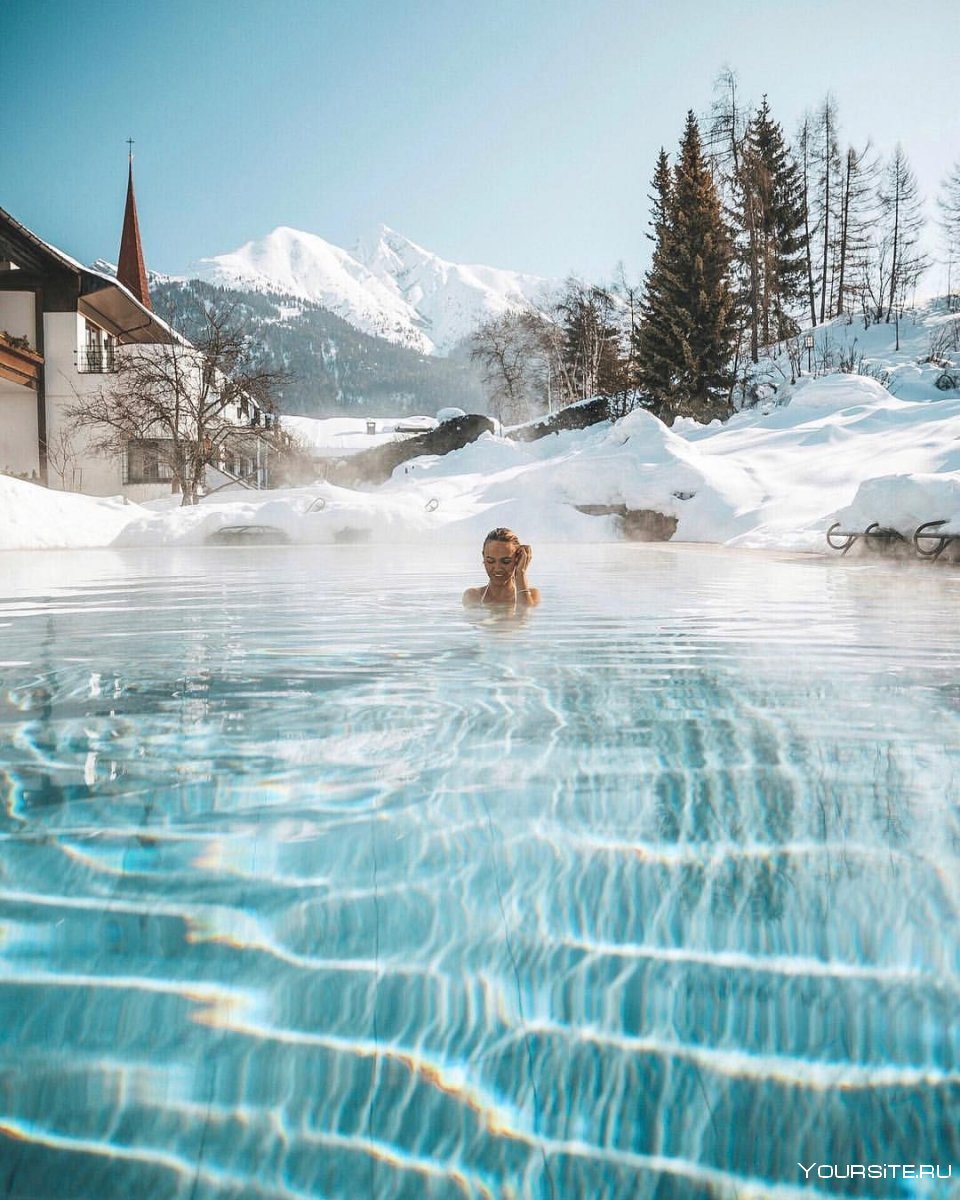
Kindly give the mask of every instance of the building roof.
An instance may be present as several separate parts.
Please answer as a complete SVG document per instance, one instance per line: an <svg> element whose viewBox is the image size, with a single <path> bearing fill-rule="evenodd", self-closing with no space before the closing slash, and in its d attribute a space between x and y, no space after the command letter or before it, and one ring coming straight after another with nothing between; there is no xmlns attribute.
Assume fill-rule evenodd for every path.
<svg viewBox="0 0 960 1200"><path fill-rule="evenodd" d="M5 240L15 242L24 259L23 268L30 273L53 269L73 276L77 282L78 310L91 317L122 340L150 343L182 340L175 330L143 304L122 282L110 275L87 267L42 239L0 207L0 244Z"/></svg>

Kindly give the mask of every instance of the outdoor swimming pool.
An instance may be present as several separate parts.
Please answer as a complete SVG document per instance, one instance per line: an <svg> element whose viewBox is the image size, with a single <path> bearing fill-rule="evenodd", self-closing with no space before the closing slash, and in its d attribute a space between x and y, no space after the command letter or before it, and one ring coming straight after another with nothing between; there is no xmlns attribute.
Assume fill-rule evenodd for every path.
<svg viewBox="0 0 960 1200"><path fill-rule="evenodd" d="M479 619L459 610L460 589L481 581L478 550L340 547L0 555L0 1196L34 1200L539 1197L958 1196L960 1191L960 572L957 568L764 556L689 546L538 547L532 575L546 602L523 622ZM841 1179L850 1169L907 1164L915 1175Z"/></svg>

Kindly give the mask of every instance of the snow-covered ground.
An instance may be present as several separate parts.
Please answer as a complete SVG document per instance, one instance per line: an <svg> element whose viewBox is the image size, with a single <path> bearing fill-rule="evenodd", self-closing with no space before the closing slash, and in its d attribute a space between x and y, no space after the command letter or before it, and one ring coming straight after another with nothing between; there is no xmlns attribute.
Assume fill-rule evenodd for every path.
<svg viewBox="0 0 960 1200"><path fill-rule="evenodd" d="M817 331L817 354L829 343L863 351L863 369L888 372L893 393L867 374L839 374L784 382L770 402L707 426L681 420L671 429L641 410L621 420L523 443L488 433L458 452L404 463L383 486L356 492L324 483L280 492L217 494L191 509L175 508L173 500L144 506L53 492L16 479L0 477L0 549L200 544L223 527L255 524L281 530L292 541L309 544L362 538L377 542L476 541L489 527L508 524L530 541L613 541L622 537L617 517L583 515L575 505L604 505L655 510L678 518L675 540L824 552L826 529L835 521L860 530L875 520L910 535L921 522L945 518L960 532L960 390L940 391L934 385L942 367L922 361L935 334L955 321L931 306L915 321L901 324L901 352L893 350L894 327L830 326ZM392 421L378 421L377 435L365 434L365 422L315 422L312 438L299 428L308 418L298 418L297 433L321 447L354 440L364 446L397 436Z"/></svg>

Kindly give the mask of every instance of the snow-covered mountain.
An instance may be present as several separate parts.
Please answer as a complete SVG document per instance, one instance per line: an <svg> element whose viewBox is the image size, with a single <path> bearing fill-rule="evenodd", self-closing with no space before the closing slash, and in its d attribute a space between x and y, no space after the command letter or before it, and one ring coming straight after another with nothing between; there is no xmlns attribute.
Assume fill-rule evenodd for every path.
<svg viewBox="0 0 960 1200"><path fill-rule="evenodd" d="M540 277L488 267L452 264L383 225L371 239L361 239L351 253L313 234L283 227L232 252L200 260L189 273L218 286L284 293L319 303L360 330L428 354L444 354L473 330L480 319L537 302L549 283Z"/></svg>

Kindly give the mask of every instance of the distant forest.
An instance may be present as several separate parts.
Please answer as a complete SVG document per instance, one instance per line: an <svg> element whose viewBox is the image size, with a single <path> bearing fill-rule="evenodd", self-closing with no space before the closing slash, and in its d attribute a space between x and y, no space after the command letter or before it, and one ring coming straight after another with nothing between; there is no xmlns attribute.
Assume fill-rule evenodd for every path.
<svg viewBox="0 0 960 1200"><path fill-rule="evenodd" d="M425 355L363 333L320 305L283 295L220 288L198 280L153 282L151 296L155 310L191 340L201 336L205 327L204 308L229 308L232 322L256 342L264 367L282 369L289 378L280 395L280 411L292 415L434 415L441 407L456 406L468 411L486 412L487 404L477 369L466 352L446 358Z"/></svg>
<svg viewBox="0 0 960 1200"><path fill-rule="evenodd" d="M829 95L788 140L765 96L756 108L742 105L735 73L725 70L717 80L713 108L705 118L689 112L676 154L662 150L651 174L649 237L653 243L652 263L641 284L630 284L623 275L611 286L569 279L549 307L537 312L512 313L485 321L474 334L472 353L481 366L493 413L508 424L594 396L607 396L613 417L642 405L669 422L681 415L707 422L751 401L750 387L763 356L773 349L799 368L802 331L839 317L871 323L898 322L929 262L921 241L925 217L916 179L901 145L884 161L870 145L844 144L836 101ZM944 183L936 207L950 290L960 258L960 163L944 163Z"/></svg>

